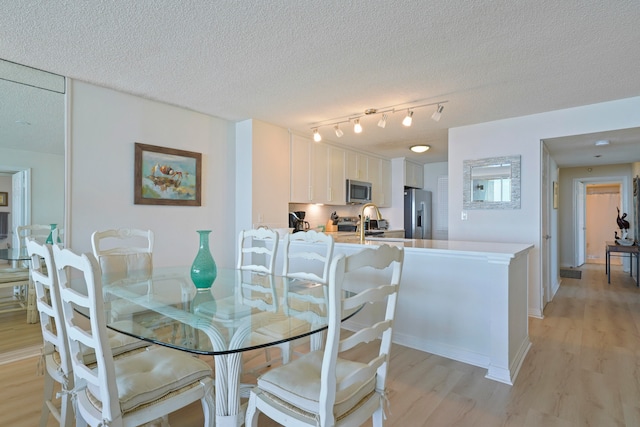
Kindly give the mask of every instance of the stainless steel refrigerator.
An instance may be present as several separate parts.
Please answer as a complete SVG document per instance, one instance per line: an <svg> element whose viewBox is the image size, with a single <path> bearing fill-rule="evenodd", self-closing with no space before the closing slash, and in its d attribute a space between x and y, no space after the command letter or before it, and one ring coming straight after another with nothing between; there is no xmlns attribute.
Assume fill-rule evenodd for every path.
<svg viewBox="0 0 640 427"><path fill-rule="evenodd" d="M422 239L431 239L431 220L432 216L431 207L431 192L417 189L408 188L404 190L404 218L405 238Z"/></svg>

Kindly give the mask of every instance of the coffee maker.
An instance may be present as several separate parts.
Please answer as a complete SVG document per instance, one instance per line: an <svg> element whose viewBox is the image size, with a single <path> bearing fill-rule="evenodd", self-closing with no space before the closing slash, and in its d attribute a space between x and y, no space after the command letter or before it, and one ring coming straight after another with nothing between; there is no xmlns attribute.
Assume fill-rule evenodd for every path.
<svg viewBox="0 0 640 427"><path fill-rule="evenodd" d="M289 213L289 228L293 228L293 233L303 231L309 230L310 226L308 222L304 220L306 213L305 211L296 211Z"/></svg>

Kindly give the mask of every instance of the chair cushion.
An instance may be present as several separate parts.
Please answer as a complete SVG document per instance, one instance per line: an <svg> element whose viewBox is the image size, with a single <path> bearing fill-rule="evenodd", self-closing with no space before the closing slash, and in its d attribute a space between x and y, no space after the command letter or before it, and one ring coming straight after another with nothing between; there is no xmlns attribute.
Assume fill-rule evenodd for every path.
<svg viewBox="0 0 640 427"><path fill-rule="evenodd" d="M309 353L287 364L271 370L262 375L258 380L257 384L260 389L293 406L314 414L318 413L319 398L321 385L321 371L324 352L320 350ZM355 406L363 399L375 391L375 376L362 382L354 384L344 390L337 392L334 407L334 417L339 418ZM360 363L338 358L336 368L336 377L338 385L349 373L367 365Z"/></svg>
<svg viewBox="0 0 640 427"><path fill-rule="evenodd" d="M183 352L162 347L150 347L147 351L141 352L115 360L114 365L116 376L117 391L121 409L123 413L157 400L174 391L178 390L202 379L212 375L212 370L206 362ZM94 398L101 395L94 385L89 385L88 390Z"/></svg>
<svg viewBox="0 0 640 427"><path fill-rule="evenodd" d="M99 258L100 264L103 274L103 279L105 283L111 283L116 280L123 279L131 276L132 272L141 277L150 277L152 266L152 255L149 253L128 253L124 254L115 254L101 255Z"/></svg>
<svg viewBox="0 0 640 427"><path fill-rule="evenodd" d="M151 343L120 333L116 332L112 330L108 330L109 338L109 344L111 348L112 354L115 357L119 355L127 353L134 350L150 346ZM130 331L132 330L141 336L150 337L152 332L141 326L131 321L121 321L117 322L114 322L113 326L121 325L122 329ZM89 365L96 362L95 352L90 348L83 348L83 359L85 363ZM124 323L129 323L130 325L123 326Z"/></svg>

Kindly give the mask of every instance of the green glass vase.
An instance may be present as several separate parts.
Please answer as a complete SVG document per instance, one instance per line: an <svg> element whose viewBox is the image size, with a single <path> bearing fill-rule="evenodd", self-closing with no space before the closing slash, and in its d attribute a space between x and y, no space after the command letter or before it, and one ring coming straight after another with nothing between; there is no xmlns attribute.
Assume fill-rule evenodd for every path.
<svg viewBox="0 0 640 427"><path fill-rule="evenodd" d="M53 244L53 233L57 226L57 224L50 224L50 228L51 228L50 232L45 242L45 244ZM61 240L58 233L58 235L56 241L56 243L61 243Z"/></svg>
<svg viewBox="0 0 640 427"><path fill-rule="evenodd" d="M209 235L212 230L198 230L200 242L199 245L199 249L191 267L191 278L197 289L206 289L211 287L217 276L217 267L209 248Z"/></svg>

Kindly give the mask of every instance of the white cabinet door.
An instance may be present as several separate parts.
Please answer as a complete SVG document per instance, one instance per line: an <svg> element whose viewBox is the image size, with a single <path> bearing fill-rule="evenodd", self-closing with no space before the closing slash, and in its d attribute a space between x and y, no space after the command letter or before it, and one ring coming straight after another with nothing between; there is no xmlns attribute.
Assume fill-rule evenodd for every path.
<svg viewBox="0 0 640 427"><path fill-rule="evenodd" d="M352 151L347 151L346 156L346 178L351 179L363 181L368 181L368 156L363 154Z"/></svg>
<svg viewBox="0 0 640 427"><path fill-rule="evenodd" d="M391 181L392 183L391 161L387 160L381 159L380 179L381 183L381 194L380 207L391 207L392 192L392 188Z"/></svg>
<svg viewBox="0 0 640 427"><path fill-rule="evenodd" d="M372 202L379 206L382 200L382 192L380 176L380 172L381 170L380 165L381 159L370 157L368 160L368 180L372 185Z"/></svg>
<svg viewBox="0 0 640 427"><path fill-rule="evenodd" d="M328 199L328 204L339 205L344 205L346 202L346 189L345 166L345 150L341 148L330 146L329 149L329 176Z"/></svg>
<svg viewBox="0 0 640 427"><path fill-rule="evenodd" d="M423 166L409 161L405 161L405 186L422 189L424 186L424 173Z"/></svg>
<svg viewBox="0 0 640 427"><path fill-rule="evenodd" d="M311 185L310 178L311 156L311 140L297 135L291 135L290 152L291 175L290 180L290 201L298 203L307 203L311 202Z"/></svg>
<svg viewBox="0 0 640 427"><path fill-rule="evenodd" d="M310 198L312 203L327 203L329 200L329 162L328 146L323 144L316 143L312 143L311 148L311 167L310 171L311 175L311 191Z"/></svg>

